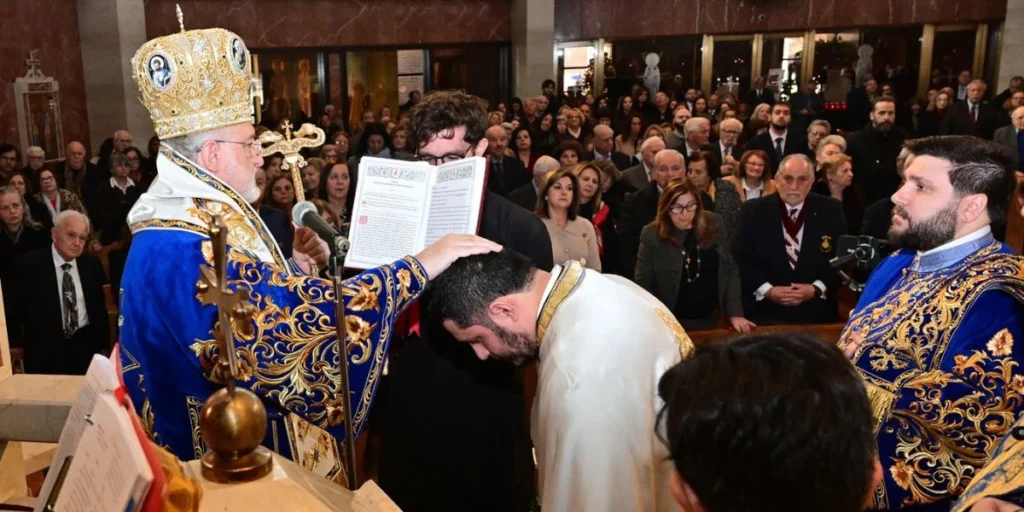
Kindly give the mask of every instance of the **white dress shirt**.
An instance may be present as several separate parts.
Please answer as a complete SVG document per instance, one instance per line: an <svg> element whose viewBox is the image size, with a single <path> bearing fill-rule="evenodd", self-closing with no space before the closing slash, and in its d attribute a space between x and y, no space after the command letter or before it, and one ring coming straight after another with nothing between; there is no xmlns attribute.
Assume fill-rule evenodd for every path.
<svg viewBox="0 0 1024 512"><path fill-rule="evenodd" d="M62 325L66 325L63 297L63 279L64 271L61 266L66 263L71 265L69 270L75 287L78 318L78 328L81 329L89 324L82 284L77 264L77 260L66 261L57 251L55 247L51 244L51 249L56 272L58 291L58 304L60 305L62 320Z"/></svg>
<svg viewBox="0 0 1024 512"><path fill-rule="evenodd" d="M755 297L757 301L762 301L773 286L770 282L764 282L755 292ZM786 215L793 217L799 217L805 203L801 203L795 206L786 205ZM826 286L821 280L816 280L811 284L817 289L823 297L826 292ZM795 238L802 249L802 236L805 228L802 225ZM782 229L782 236L786 235L785 227L783 224ZM787 286L793 283L783 283L779 286Z"/></svg>
<svg viewBox="0 0 1024 512"><path fill-rule="evenodd" d="M759 181L757 186L753 188L749 187L744 178L743 185L745 196L747 200L759 198L763 196L763 190L764 186L763 181Z"/></svg>
<svg viewBox="0 0 1024 512"><path fill-rule="evenodd" d="M781 145L783 154L785 154L785 150L787 141L788 129L780 133L776 132L774 129L770 128L768 132L771 140L771 145L774 150L776 146L776 139L781 138L783 139Z"/></svg>
<svg viewBox="0 0 1024 512"><path fill-rule="evenodd" d="M126 178L127 181L125 186L123 187L120 186L115 177L110 177L110 184L111 188L116 188L120 189L123 193L127 193L127 189L135 185L134 181L130 178Z"/></svg>

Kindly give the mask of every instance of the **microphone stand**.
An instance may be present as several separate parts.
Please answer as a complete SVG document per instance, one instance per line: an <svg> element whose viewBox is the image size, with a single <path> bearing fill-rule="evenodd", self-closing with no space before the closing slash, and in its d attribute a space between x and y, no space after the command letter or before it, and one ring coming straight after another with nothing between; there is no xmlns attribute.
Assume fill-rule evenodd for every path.
<svg viewBox="0 0 1024 512"><path fill-rule="evenodd" d="M349 372L349 364L347 346L347 327L343 296L343 283L342 272L344 268L344 261L350 246L349 242L343 235L336 235L330 245L330 271L333 279L335 295L335 301L336 335L339 345L341 364L340 372L341 378L342 405L344 409L345 434L344 447L345 451L344 462L349 490L356 491L358 481L356 463L351 391Z"/></svg>

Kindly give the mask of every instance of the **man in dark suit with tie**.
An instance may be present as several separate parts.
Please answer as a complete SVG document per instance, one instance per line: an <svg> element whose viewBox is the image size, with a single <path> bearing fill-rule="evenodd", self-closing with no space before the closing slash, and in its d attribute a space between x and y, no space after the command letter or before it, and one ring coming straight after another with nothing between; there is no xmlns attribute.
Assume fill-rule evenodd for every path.
<svg viewBox="0 0 1024 512"><path fill-rule="evenodd" d="M1005 126L996 130L994 134L993 141L1006 148L1012 157L1013 168L1018 171L1021 167L1020 163L1024 154L1024 106L1019 106L1012 111L1011 116L1011 125Z"/></svg>
<svg viewBox="0 0 1024 512"><path fill-rule="evenodd" d="M802 130L790 130L791 114L791 107L786 101L774 104L771 111L771 123L768 131L752 138L747 145L746 150L757 149L764 151L769 155L771 172L773 176L783 158L793 154L803 154L811 157L805 134Z"/></svg>
<svg viewBox="0 0 1024 512"><path fill-rule="evenodd" d="M593 145L594 149L587 155L586 159L590 161L594 161L606 159L612 162L619 171L624 170L630 167L630 158L621 152L615 151L614 144L614 132L610 127L600 124L593 128Z"/></svg>
<svg viewBox="0 0 1024 512"><path fill-rule="evenodd" d="M740 232L733 238L735 259L740 269L744 310L748 318L760 325L836 322L839 318L837 297L839 286L838 274L831 268L829 261L835 254L837 241L847 230L841 203L837 199L809 193L814 181L814 165L806 155L790 155L782 161L776 179L778 193L746 201L741 210Z"/></svg>
<svg viewBox="0 0 1024 512"><path fill-rule="evenodd" d="M765 88L765 78L759 76L754 78L754 82L752 88L745 94L743 102L750 106L751 109L762 103L770 105L774 105L776 100L773 92Z"/></svg>
<svg viewBox="0 0 1024 512"><path fill-rule="evenodd" d="M506 156L506 152L508 141L508 134L502 126L496 125L487 129L486 136L488 143L489 170L488 181L488 189L493 192L503 197L508 197L510 192L530 181L530 177L526 172L524 164L518 158Z"/></svg>
<svg viewBox="0 0 1024 512"><path fill-rule="evenodd" d="M528 183L514 190L509 194L508 199L512 202L531 212L535 211L538 205L538 192L544 183L547 173L560 168L560 163L552 157L545 155L537 159L534 165L533 172L533 179Z"/></svg>
<svg viewBox="0 0 1024 512"><path fill-rule="evenodd" d="M639 152L641 163L626 170L622 174L622 178L632 191L639 191L645 189L652 180L651 176L653 172L656 154L666 148L665 140L660 137L650 137L642 143Z"/></svg>
<svg viewBox="0 0 1024 512"><path fill-rule="evenodd" d="M998 121L996 112L990 105L983 103L986 87L985 81L980 80L973 80L967 86L967 97L966 101L955 103L949 107L942 123L941 131L942 135L971 135L991 140L993 136Z"/></svg>
<svg viewBox="0 0 1024 512"><path fill-rule="evenodd" d="M94 354L104 353L109 350L109 332L103 288L107 281L100 261L91 255L83 254L89 235L89 221L82 213L71 210L59 213L52 231L53 244L22 255L16 263L17 282L10 293L16 293L14 324L7 326L16 333L11 338L17 340L24 352L25 373L84 375Z"/></svg>
<svg viewBox="0 0 1024 512"><path fill-rule="evenodd" d="M738 172L737 164L746 148L738 145L738 139L743 129L743 123L735 118L730 118L722 121L718 127L718 140L711 144L711 151L714 159L719 163L722 176L728 176Z"/></svg>

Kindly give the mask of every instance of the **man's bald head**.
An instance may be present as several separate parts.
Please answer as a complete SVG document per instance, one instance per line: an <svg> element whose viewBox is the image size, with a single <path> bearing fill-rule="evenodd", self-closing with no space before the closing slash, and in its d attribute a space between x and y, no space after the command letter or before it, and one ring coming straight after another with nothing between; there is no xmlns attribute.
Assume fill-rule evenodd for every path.
<svg viewBox="0 0 1024 512"><path fill-rule="evenodd" d="M503 157L508 144L509 135L505 128L500 125L496 125L488 128L485 133L485 137L488 142L488 150L489 154L495 157Z"/></svg>
<svg viewBox="0 0 1024 512"><path fill-rule="evenodd" d="M76 141L72 141L67 145L66 152L66 165L74 170L78 170L84 167L86 159L86 149L84 145Z"/></svg>

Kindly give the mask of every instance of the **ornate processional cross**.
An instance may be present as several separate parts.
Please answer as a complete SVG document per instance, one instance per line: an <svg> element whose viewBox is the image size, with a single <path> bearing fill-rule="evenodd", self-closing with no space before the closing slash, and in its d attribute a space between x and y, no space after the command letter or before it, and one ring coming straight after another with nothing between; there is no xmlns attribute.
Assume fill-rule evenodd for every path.
<svg viewBox="0 0 1024 512"><path fill-rule="evenodd" d="M298 131L292 132L293 125L286 119L281 125L284 134L272 131L267 131L260 135L259 140L264 147L261 151L262 157L267 157L276 153L281 153L284 157L281 166L282 170L291 171L294 190L298 202L304 201L305 197L301 177L301 170L307 163L300 153L301 149L319 147L325 142L325 132L320 128L308 123L302 124Z"/></svg>

